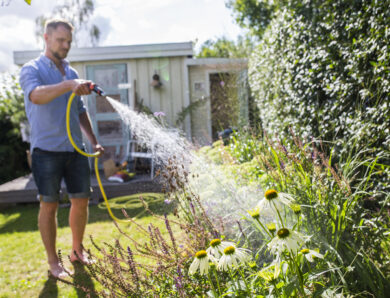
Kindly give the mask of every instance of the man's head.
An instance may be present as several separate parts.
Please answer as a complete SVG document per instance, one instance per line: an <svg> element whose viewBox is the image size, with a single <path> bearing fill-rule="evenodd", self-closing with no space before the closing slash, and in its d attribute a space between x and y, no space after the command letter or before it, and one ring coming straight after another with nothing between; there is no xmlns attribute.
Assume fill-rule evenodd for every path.
<svg viewBox="0 0 390 298"><path fill-rule="evenodd" d="M46 46L46 54L50 55L59 60L65 59L71 46L72 38L73 27L70 23L65 20L59 19L53 19L47 21L45 25L45 29L44 38Z"/></svg>

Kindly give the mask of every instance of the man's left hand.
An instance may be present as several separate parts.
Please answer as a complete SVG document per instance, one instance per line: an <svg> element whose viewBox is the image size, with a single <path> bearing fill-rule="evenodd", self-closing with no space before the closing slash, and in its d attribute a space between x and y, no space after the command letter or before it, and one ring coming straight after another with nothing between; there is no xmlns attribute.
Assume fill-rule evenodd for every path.
<svg viewBox="0 0 390 298"><path fill-rule="evenodd" d="M104 147L99 144L96 144L94 147L94 151L97 152L99 152L99 157L103 155L104 153Z"/></svg>

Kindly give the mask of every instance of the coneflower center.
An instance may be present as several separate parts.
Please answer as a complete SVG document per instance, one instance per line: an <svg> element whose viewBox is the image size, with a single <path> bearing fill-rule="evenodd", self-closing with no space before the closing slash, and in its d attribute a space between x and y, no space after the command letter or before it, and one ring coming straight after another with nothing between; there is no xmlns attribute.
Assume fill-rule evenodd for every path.
<svg viewBox="0 0 390 298"><path fill-rule="evenodd" d="M279 229L277 233L278 237L281 238L285 238L289 236L290 232L287 228L281 228L283 229Z"/></svg>
<svg viewBox="0 0 390 298"><path fill-rule="evenodd" d="M303 248L300 252L303 254L308 254L309 253L309 249L305 248L304 250Z"/></svg>
<svg viewBox="0 0 390 298"><path fill-rule="evenodd" d="M215 239L211 241L210 244L212 247L215 247L221 244L221 240L219 239Z"/></svg>
<svg viewBox="0 0 390 298"><path fill-rule="evenodd" d="M200 250L202 251L199 251L195 254L196 258L201 259L205 258L207 256L207 252L204 250Z"/></svg>
<svg viewBox="0 0 390 298"><path fill-rule="evenodd" d="M224 249L224 254L226 255L230 255L234 254L235 250L235 247L233 246L229 246Z"/></svg>
<svg viewBox="0 0 390 298"><path fill-rule="evenodd" d="M268 190L265 193L265 197L267 200L271 200L274 199L278 197L278 192L276 190L272 189Z"/></svg>

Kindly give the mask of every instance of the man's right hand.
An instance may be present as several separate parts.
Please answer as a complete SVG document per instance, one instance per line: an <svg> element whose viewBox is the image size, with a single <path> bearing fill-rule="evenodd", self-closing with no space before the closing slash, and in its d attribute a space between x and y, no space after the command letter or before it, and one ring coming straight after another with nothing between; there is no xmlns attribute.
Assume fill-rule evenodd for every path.
<svg viewBox="0 0 390 298"><path fill-rule="evenodd" d="M91 93L91 91L89 87L92 82L88 80L75 79L73 80L72 81L72 92L79 96L92 94Z"/></svg>

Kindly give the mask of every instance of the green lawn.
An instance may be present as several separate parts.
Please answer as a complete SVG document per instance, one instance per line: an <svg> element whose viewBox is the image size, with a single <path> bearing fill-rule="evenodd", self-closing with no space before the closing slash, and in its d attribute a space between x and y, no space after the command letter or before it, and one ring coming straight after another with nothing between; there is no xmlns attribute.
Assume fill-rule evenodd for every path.
<svg viewBox="0 0 390 298"><path fill-rule="evenodd" d="M85 295L71 286L48 279L46 256L37 225L38 205L26 205L0 210L0 297L84 297ZM86 229L84 245L88 248L94 249L88 235L92 235L97 245L103 245L103 242L114 243L114 239L119 239L124 246L129 243L119 232L113 223L107 211L96 206L90 207L89 222ZM57 249L61 250L65 260L65 264L76 273L75 281L89 287L99 289L99 285L94 284L81 266L73 268L67 257L71 248L71 233L68 223L69 208L59 208L58 218ZM146 227L151 222L156 225L163 225L163 223L145 213L139 205L134 204L122 205L132 217L137 216L137 222ZM137 230L136 226L129 223L121 223L120 227L136 239L142 240L143 235ZM154 212L162 214L169 211L161 199L148 204ZM115 210L115 215L120 218L124 218L120 210Z"/></svg>

